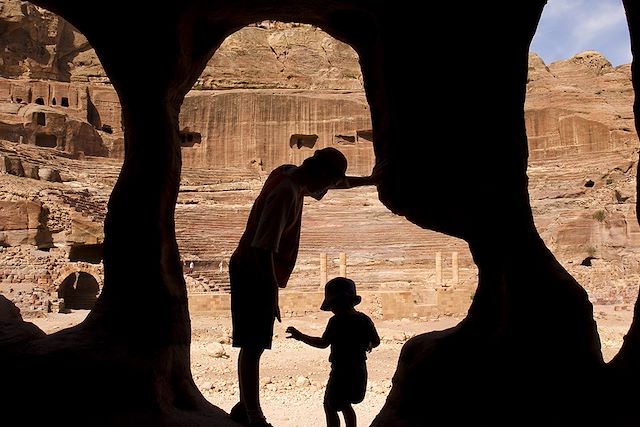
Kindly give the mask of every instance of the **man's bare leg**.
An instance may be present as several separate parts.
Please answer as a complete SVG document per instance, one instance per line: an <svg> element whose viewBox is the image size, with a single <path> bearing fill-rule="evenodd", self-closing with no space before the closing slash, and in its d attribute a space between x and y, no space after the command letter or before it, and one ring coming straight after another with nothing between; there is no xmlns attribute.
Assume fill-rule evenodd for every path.
<svg viewBox="0 0 640 427"><path fill-rule="evenodd" d="M340 427L340 418L339 420L338 412L325 401L324 403L324 407L327 427Z"/></svg>
<svg viewBox="0 0 640 427"><path fill-rule="evenodd" d="M356 427L356 415L354 410L352 406L348 404L348 406L344 408L342 412L345 420L345 423L346 427Z"/></svg>
<svg viewBox="0 0 640 427"><path fill-rule="evenodd" d="M259 396L259 372L260 358L265 349L257 348L241 348L238 359L238 377L239 381L240 401L244 404L250 422L262 420L264 416L261 408Z"/></svg>

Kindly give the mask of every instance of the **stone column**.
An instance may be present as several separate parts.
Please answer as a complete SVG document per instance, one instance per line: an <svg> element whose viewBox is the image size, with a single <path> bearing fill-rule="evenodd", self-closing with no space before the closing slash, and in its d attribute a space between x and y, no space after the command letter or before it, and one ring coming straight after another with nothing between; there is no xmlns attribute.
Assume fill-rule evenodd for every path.
<svg viewBox="0 0 640 427"><path fill-rule="evenodd" d="M322 292L327 281L327 255L325 252L321 252L320 255L320 279L319 288Z"/></svg>
<svg viewBox="0 0 640 427"><path fill-rule="evenodd" d="M442 256L441 252L437 251L435 255L435 286L437 287L441 287L443 282L442 281Z"/></svg>
<svg viewBox="0 0 640 427"><path fill-rule="evenodd" d="M453 286L458 285L459 281L459 277L458 256L458 252L452 252L452 261L451 259L452 267L452 284Z"/></svg>
<svg viewBox="0 0 640 427"><path fill-rule="evenodd" d="M347 277L346 266L346 253L342 252L340 254L340 276L345 277Z"/></svg>

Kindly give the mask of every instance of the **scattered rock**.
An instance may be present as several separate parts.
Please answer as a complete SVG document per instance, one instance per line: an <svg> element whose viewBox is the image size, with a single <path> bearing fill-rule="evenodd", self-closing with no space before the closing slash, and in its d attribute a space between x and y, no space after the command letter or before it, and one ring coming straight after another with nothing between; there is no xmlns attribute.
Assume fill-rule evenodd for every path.
<svg viewBox="0 0 640 427"><path fill-rule="evenodd" d="M228 358L230 357L227 353L223 345L217 342L215 342L208 344L205 348L206 352L212 357L217 358Z"/></svg>

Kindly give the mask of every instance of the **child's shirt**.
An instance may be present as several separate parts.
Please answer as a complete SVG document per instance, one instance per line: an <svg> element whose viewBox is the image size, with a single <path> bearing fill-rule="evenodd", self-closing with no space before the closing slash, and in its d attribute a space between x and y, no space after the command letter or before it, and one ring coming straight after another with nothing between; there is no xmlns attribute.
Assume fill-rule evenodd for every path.
<svg viewBox="0 0 640 427"><path fill-rule="evenodd" d="M376 329L372 321L366 314L356 311L348 313L335 315L330 318L323 336L326 341L330 343L331 349L329 360L332 364L347 365L359 364L367 359L366 353L368 349L379 345L380 339Z"/></svg>

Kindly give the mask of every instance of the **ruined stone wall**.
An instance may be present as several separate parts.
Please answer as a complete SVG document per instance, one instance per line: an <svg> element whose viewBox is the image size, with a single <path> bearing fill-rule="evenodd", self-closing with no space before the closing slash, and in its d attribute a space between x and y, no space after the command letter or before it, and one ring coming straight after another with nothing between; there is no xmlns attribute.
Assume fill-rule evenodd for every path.
<svg viewBox="0 0 640 427"><path fill-rule="evenodd" d="M387 291L373 290L357 291L362 298L362 302L358 305L358 309L370 314L372 318L383 319L400 319L404 318L424 320L433 319L443 316L462 316L466 314L473 296L473 290L466 288L457 289L453 288L416 288L409 291ZM324 293L320 291L299 292L295 291L281 291L279 298L282 317L294 317L317 313L324 297ZM214 293L190 293L189 298L189 309L191 313L207 314L219 316L230 316L230 294ZM431 303L415 303L424 298L427 294L432 294Z"/></svg>
<svg viewBox="0 0 640 427"><path fill-rule="evenodd" d="M51 311L57 310L59 306L58 291L63 280L70 274L81 271L91 274L101 286L103 282L103 271L102 264L91 264L84 262L72 262L68 260L68 248L52 248L46 251L37 250L33 247L22 245L23 246L4 247L0 246L0 293L13 302L21 311L24 317L42 316Z"/></svg>
<svg viewBox="0 0 640 427"><path fill-rule="evenodd" d="M77 167L79 161L64 152L52 149L44 149L25 144L0 141L0 165L4 166L0 175L0 292L15 303L26 316L40 315L57 305L58 288L65 276L77 271L86 271L100 283L102 282L102 266L99 257L94 257L92 262L72 256L71 252L86 251L97 248L103 241L102 223L106 207L107 191L100 197L86 189L77 189L77 178L88 173Z"/></svg>
<svg viewBox="0 0 640 427"><path fill-rule="evenodd" d="M318 240L305 241L305 249L301 253L286 288L281 290L279 297L282 314L288 316L300 316L317 312L324 295L324 285L328 279L338 276L348 277L356 282L359 294L363 295L362 309L380 318L390 319L407 318L430 318L446 315L461 315L466 313L477 285L477 269L471 265L467 253L423 253L423 259L412 258L396 265L391 258L371 252L366 259L348 257L346 252L335 257L330 254L322 253L310 258L308 247L317 246ZM191 310L225 317L230 315L228 265L225 260L221 263L200 260L194 263L194 270L185 274ZM395 245L391 251L400 257L403 251ZM447 237L439 236L441 246L446 246ZM347 245L342 239L338 239L338 244ZM356 255L355 250L348 253Z"/></svg>

